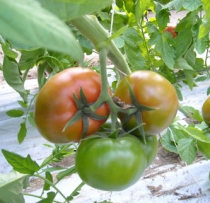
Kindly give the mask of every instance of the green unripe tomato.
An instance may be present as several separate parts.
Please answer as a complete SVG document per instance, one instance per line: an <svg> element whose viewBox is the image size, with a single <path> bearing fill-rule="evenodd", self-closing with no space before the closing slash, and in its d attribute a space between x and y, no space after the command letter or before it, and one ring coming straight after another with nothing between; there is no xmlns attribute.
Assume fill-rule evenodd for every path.
<svg viewBox="0 0 210 203"><path fill-rule="evenodd" d="M119 191L123 190L136 183L142 175L146 167L147 163L147 157L141 143L139 139L131 135L127 135L116 139L112 138L95 137L83 140L79 146L76 153L75 158L75 166L79 176L86 184L94 188L107 191Z"/></svg>
<svg viewBox="0 0 210 203"><path fill-rule="evenodd" d="M144 148L147 158L147 167L149 167L151 165L157 154L158 148L158 141L157 136L153 135L155 136L148 136L144 137L146 138L146 144L144 143L143 138L140 138L140 139L142 143L143 148Z"/></svg>

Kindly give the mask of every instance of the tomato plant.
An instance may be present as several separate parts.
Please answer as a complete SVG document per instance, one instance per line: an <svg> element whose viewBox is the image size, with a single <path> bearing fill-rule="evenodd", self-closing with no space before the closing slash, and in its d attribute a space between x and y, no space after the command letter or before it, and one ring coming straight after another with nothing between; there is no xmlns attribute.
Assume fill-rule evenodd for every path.
<svg viewBox="0 0 210 203"><path fill-rule="evenodd" d="M155 110L149 111L142 111L142 120L144 124L143 126L146 134L149 135L154 135L160 133L170 125L176 115L178 108L178 100L176 91L172 84L166 79L162 76L157 73L151 71L142 70L136 71L127 76L119 82L114 95L127 104L131 104L132 103L129 91L129 84L135 96L137 101L142 105L150 107L155 108ZM127 121L123 124L124 129L131 130L137 126L136 117L134 116ZM123 122L126 116L123 112L118 115L122 122ZM139 135L139 130L134 130L133 134Z"/></svg>
<svg viewBox="0 0 210 203"><path fill-rule="evenodd" d="M81 109L89 108L87 107L97 100L100 94L101 90L101 79L99 74L94 71L90 69L85 69L79 67L75 68L70 68L63 71L50 78L42 88L37 96L35 104L34 115L34 120L37 127L41 135L49 141L55 143L59 143L76 142L80 140L82 136L83 130L83 123L82 118L77 121L71 125L64 131L63 130L68 121L72 118L79 109L76 103L74 96L75 95L80 99L80 92L81 87L87 100L86 106L82 106ZM109 108L107 104L103 104L94 112L100 116L105 116L106 118L102 120L95 120L91 118L88 118L88 130L86 136L90 135L98 130L100 127L106 120L109 114Z"/></svg>
<svg viewBox="0 0 210 203"><path fill-rule="evenodd" d="M78 173L81 179L87 184L97 189L111 191L119 191L127 188L137 182L142 175L146 167L147 163L147 157L143 148L139 140L135 137L131 135L128 135L117 138L104 138L96 137L86 139L82 141L77 150L75 157L75 166Z"/></svg>
<svg viewBox="0 0 210 203"><path fill-rule="evenodd" d="M174 39L177 35L177 32L175 31L176 27L172 26L168 26L162 31L165 32L169 32L172 36Z"/></svg>
<svg viewBox="0 0 210 203"><path fill-rule="evenodd" d="M25 1L23 7L23 0L0 0L0 42L3 54L3 62L0 67L5 80L21 97L23 101L18 101L19 107L5 113L10 116L22 119L18 134L18 142L22 143L29 132L27 124L34 126L34 119L40 133L48 140L55 143L78 142L84 135L88 136L95 132L102 133L104 129L98 130L110 113L111 124L103 126L112 133L117 128L131 131L139 125L137 117L133 116L126 121L126 117L129 110L115 104L107 90L108 76L105 62L107 56L114 66L115 80L112 85L112 91L115 92L117 82L122 79L115 93L127 106L133 109L127 80L140 106L151 107L150 112L139 108L146 137L139 137L139 130L132 131L138 138L131 135L116 139L110 138L94 138L83 140L78 150L83 152L84 157L90 155L88 164L83 157L78 158L80 166L79 173L91 172L89 178L86 182L96 188L108 190L120 190L126 188L135 183L144 171L145 167L150 165L157 152L157 139L156 134L166 129L175 117L178 106L176 93L173 87L165 78L169 80L176 88L180 100L184 99L180 90L183 81L192 90L198 81L202 81L209 77L208 63L210 43L209 36L210 27L208 23L210 20L208 0L186 1L152 0L118 0L111 6L114 0L82 1L39 1L29 0ZM74 167L65 170L49 166L52 160L57 161L74 152L70 145L56 145L51 155L39 166L29 155L25 158L2 149L4 156L12 167L25 176L33 175L45 181L42 194L34 197L41 199L41 202L70 202L84 183L82 183L67 197L58 189L53 181L51 172L55 170L63 170L55 177L58 181L76 171ZM197 148L208 158L207 152L209 140L203 134L202 125L184 127L173 123L161 139L161 144L168 150L178 154L188 164L192 164L196 156ZM4 176L8 181L3 188L0 193L6 195L0 197L0 202L15 202L20 197L19 203L24 203L22 189L26 186L18 178L15 182L7 177L18 174L13 173ZM33 67L37 67L37 79L40 90L35 103L35 112L33 108L34 100L30 100L31 93L24 84ZM84 60L84 56L94 53L99 53L100 75L90 70L78 68L66 69L72 66L89 64ZM186 15L176 21L177 36L173 28L166 26L170 23L170 15L174 10L177 14L181 11L186 11ZM102 154L114 159L113 164L106 170L99 163L111 160L98 157ZM138 174L129 166L130 160L126 159L128 155L136 158L133 164L139 168ZM88 146L95 142L103 147L97 150L95 155ZM197 117L196 122L203 122L195 110L189 117ZM122 173L126 169L125 180L119 180L118 173ZM74 72L74 80L68 80L70 70ZM44 194L44 190L48 191L51 186L57 191ZM46 80L46 73L50 77L58 73L43 86ZM89 163L97 164L98 170L94 170ZM102 49L106 52L106 57L101 58ZM175 38L173 41L166 31L171 33ZM98 183L95 174L102 178ZM57 194L64 198L58 201ZM41 177L44 169L46 177ZM117 118L117 114L121 119L121 124ZM8 193L8 184L12 193ZM105 141L112 144L105 146ZM131 145L139 147L130 149ZM206 53L205 58L199 55ZM149 72L141 71L143 69L149 70ZM120 162L119 156L124 162ZM75 119L78 114L80 118Z"/></svg>

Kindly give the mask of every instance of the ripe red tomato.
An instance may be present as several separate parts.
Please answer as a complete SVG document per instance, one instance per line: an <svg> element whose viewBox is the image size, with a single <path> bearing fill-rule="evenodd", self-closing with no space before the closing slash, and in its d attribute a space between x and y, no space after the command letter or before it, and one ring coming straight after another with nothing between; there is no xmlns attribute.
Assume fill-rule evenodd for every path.
<svg viewBox="0 0 210 203"><path fill-rule="evenodd" d="M173 37L174 39L177 35L177 32L175 30L176 27L172 26L167 26L163 31L163 32L167 32L171 33L171 34Z"/></svg>
<svg viewBox="0 0 210 203"><path fill-rule="evenodd" d="M176 91L172 84L166 79L162 76L155 72L144 70L140 70L134 72L122 79L119 83L117 87L114 95L127 104L132 104L129 91L128 84L129 83L137 100L139 104L154 108L156 110L148 111L142 111L142 118L144 125L145 134L150 135L155 135L161 132L169 126L173 120L176 115L178 108L178 99ZM124 125L123 123L123 128L128 131L129 131L137 126L136 117L132 116ZM120 113L119 117L122 122L126 115L124 113ZM131 133L139 136L139 130L135 130Z"/></svg>
<svg viewBox="0 0 210 203"><path fill-rule="evenodd" d="M202 116L203 118L205 123L209 126L210 126L210 97L208 97L203 104L202 109Z"/></svg>
<svg viewBox="0 0 210 203"><path fill-rule="evenodd" d="M94 71L90 69L86 68L76 67L78 68L70 68L63 71L57 74L47 81L38 94L36 99L34 113L34 119L38 130L43 137L49 141L54 143L58 143L77 142L81 139L83 126L82 118L69 127L63 132L62 131L67 122L71 119L78 110L74 99L73 94L80 98L80 87L83 91L89 104L91 104L97 100L100 94L101 90L101 78L99 74ZM95 120L88 118L89 124L87 136L97 131L100 127L106 120ZM97 109L95 113L101 116L108 116L110 112L108 104L103 104Z"/></svg>
<svg viewBox="0 0 210 203"><path fill-rule="evenodd" d="M143 148L138 138L132 135L127 135L119 138L92 137L82 140L76 152L75 159L75 166L79 176L85 183L94 188L102 190L111 191L118 191L123 190L136 183L142 175L146 167L147 161L147 157Z"/></svg>

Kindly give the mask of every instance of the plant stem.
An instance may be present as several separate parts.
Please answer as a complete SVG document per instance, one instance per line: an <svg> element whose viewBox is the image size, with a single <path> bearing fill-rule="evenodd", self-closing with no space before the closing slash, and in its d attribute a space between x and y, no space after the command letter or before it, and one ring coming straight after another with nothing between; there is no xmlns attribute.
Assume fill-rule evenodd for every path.
<svg viewBox="0 0 210 203"><path fill-rule="evenodd" d="M107 102L109 105L110 110L111 114L112 124L112 130L114 130L116 122L117 122L117 113L120 111L122 111L121 108L116 105L113 101L108 91L108 81L107 76L106 61L106 57L107 53L106 48L102 48L99 53L100 63L101 79L102 81L101 93L98 99L91 107L92 111L94 112L102 103Z"/></svg>
<svg viewBox="0 0 210 203"><path fill-rule="evenodd" d="M145 35L142 24L143 20L144 17L142 15L142 20L141 18L140 22L137 23L141 31L144 43L144 47L145 46L147 52L148 60L152 69L154 70L154 67L152 61L150 57L150 54L148 46L146 40Z"/></svg>
<svg viewBox="0 0 210 203"><path fill-rule="evenodd" d="M34 174L34 176L39 178L43 180L52 187L64 198L65 202L64 203L66 202L69 203L69 202L65 196L54 184L55 183L53 183L45 178L38 174Z"/></svg>
<svg viewBox="0 0 210 203"><path fill-rule="evenodd" d="M27 193L23 193L24 196L29 196L34 197L40 199L46 199L44 197L32 194ZM54 200L53 201L53 202L58 203L63 203L55 200Z"/></svg>
<svg viewBox="0 0 210 203"><path fill-rule="evenodd" d="M106 47L107 51L107 55L108 57L113 63L118 71L121 78L130 73L131 73L131 71L125 59L122 54L116 46L113 41L110 41L107 45L108 38L108 34L106 30L100 24L95 16L86 15L78 18L76 18L70 21L81 33L81 34L92 42L95 47L96 50L99 51L105 47Z"/></svg>

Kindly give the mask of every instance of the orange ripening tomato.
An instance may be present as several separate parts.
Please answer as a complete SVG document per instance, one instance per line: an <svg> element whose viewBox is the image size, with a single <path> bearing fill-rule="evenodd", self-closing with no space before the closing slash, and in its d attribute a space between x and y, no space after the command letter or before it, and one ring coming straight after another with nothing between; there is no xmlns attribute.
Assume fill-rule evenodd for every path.
<svg viewBox="0 0 210 203"><path fill-rule="evenodd" d="M101 92L101 78L99 74L92 70L87 68L75 67L77 68L70 68L63 71L50 78L42 88L38 94L35 103L34 116L34 120L38 130L43 137L49 141L53 143L59 143L78 142L82 137L83 127L83 123L82 119L80 119L70 126L63 132L62 131L64 127L67 123L75 114L78 110L74 98L74 93L80 100L80 89L82 89L89 105L95 102L98 98ZM88 118L88 130L86 136L90 135L99 130L100 126L108 119L99 120L95 120L91 118ZM96 109L95 113L100 116L104 116L108 118L110 111L108 104L104 103L97 109Z"/></svg>
<svg viewBox="0 0 210 203"><path fill-rule="evenodd" d="M176 27L172 26L167 26L163 31L163 32L167 32L171 33L171 34L173 37L174 39L177 35L177 32L175 30Z"/></svg>
<svg viewBox="0 0 210 203"><path fill-rule="evenodd" d="M172 84L165 78L159 74L155 72L144 70L140 70L131 73L122 79L119 83L114 94L114 96L121 100L123 102L127 104L133 104L130 96L128 84L129 84L135 96L138 103L148 107L155 108L155 110L149 111L142 111L142 118L144 130L146 135L155 135L162 132L164 130L171 124L176 115L178 108L178 99L176 91ZM128 120L124 123L123 123L126 115L125 113L119 113L118 117L119 117L123 124L123 126L126 131L130 131L138 126L137 121L135 116L133 116ZM138 129L132 131L131 134L138 136L140 135Z"/></svg>

